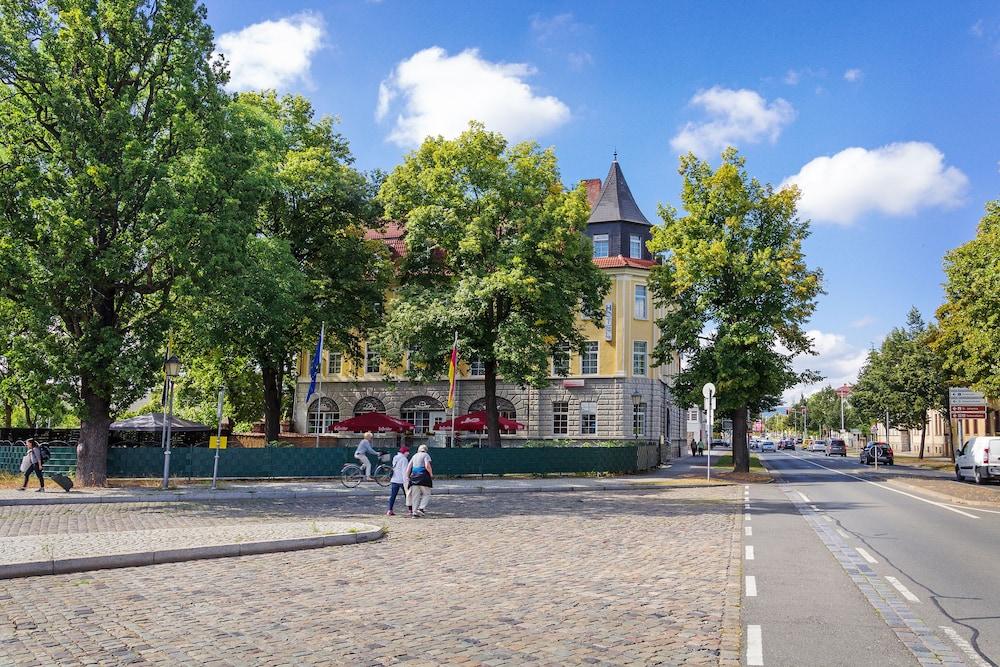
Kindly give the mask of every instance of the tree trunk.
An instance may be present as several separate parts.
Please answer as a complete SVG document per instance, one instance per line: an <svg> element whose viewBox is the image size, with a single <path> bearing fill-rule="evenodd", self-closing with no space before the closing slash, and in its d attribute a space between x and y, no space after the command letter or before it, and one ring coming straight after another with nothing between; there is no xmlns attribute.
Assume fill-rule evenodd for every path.
<svg viewBox="0 0 1000 667"><path fill-rule="evenodd" d="M27 428L35 429L36 425L29 406L27 400L22 398L22 403L24 410L25 420Z"/></svg>
<svg viewBox="0 0 1000 667"><path fill-rule="evenodd" d="M922 430L920 443L919 454L918 458L921 460L924 458L925 450L925 445L926 433L929 421L925 418Z"/></svg>
<svg viewBox="0 0 1000 667"><path fill-rule="evenodd" d="M732 438L732 447L734 467L734 472L749 472L750 466L747 436L747 425L749 408L737 408L731 412L731 418L733 423Z"/></svg>
<svg viewBox="0 0 1000 667"><path fill-rule="evenodd" d="M13 406L10 402L5 401L3 404L4 424L4 428L8 429L12 428L12 424Z"/></svg>
<svg viewBox="0 0 1000 667"><path fill-rule="evenodd" d="M101 395L87 378L81 378L81 397L84 403L85 415L81 421L80 436L77 448L77 464L76 481L82 486L102 486L106 485L107 467L108 435L111 422L109 398Z"/></svg>
<svg viewBox="0 0 1000 667"><path fill-rule="evenodd" d="M489 447L500 447L499 417L497 405L496 384L497 384L496 369L496 359L484 359L485 370L484 375L486 410L487 414L487 443Z"/></svg>
<svg viewBox="0 0 1000 667"><path fill-rule="evenodd" d="M266 442L278 441L280 435L281 406L282 388L282 371L268 364L261 364L264 393L264 404L265 438Z"/></svg>

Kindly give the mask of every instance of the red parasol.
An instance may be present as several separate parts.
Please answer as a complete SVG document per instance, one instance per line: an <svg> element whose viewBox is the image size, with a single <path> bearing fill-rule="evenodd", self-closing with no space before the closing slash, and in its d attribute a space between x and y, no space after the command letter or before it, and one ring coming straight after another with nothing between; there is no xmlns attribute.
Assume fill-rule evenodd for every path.
<svg viewBox="0 0 1000 667"><path fill-rule="evenodd" d="M486 411L478 411L456 417L454 430L459 431L478 431L487 429L487 415ZM514 420L499 416L499 425L501 429L509 431L523 429L524 425ZM450 430L452 427L452 420L435 423L435 430Z"/></svg>
<svg viewBox="0 0 1000 667"><path fill-rule="evenodd" d="M327 430L345 432L402 432L414 430L415 426L410 422L382 413L370 412L358 415L330 425Z"/></svg>

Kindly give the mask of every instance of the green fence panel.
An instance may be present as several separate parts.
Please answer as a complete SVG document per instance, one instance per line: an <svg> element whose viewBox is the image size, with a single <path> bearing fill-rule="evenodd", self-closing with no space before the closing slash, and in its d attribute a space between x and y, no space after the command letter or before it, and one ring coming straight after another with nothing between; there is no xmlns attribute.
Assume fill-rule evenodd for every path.
<svg viewBox="0 0 1000 667"><path fill-rule="evenodd" d="M50 447L51 458L43 467L48 472L57 472L66 473L75 471L77 459L75 447L63 446ZM7 445L0 445L0 471L11 473L20 473L20 463L26 451L25 446Z"/></svg>

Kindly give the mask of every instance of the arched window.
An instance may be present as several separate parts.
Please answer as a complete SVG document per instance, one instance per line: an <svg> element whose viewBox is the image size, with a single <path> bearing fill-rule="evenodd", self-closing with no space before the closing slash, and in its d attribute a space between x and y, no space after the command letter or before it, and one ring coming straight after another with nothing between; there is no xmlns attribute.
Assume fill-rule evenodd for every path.
<svg viewBox="0 0 1000 667"><path fill-rule="evenodd" d="M517 419L516 409L513 403L508 399L501 397L497 397L497 407L500 416L506 418L513 420ZM484 397L475 401L470 405L469 412L486 411L486 399ZM516 431L500 428L500 434L512 434Z"/></svg>
<svg viewBox="0 0 1000 667"><path fill-rule="evenodd" d="M378 399L372 396L361 399L354 407L354 416L374 412L386 414L385 405Z"/></svg>
<svg viewBox="0 0 1000 667"><path fill-rule="evenodd" d="M330 425L341 420L339 407L336 402L328 398L320 398L313 401L308 410L307 419L308 433L325 433Z"/></svg>
<svg viewBox="0 0 1000 667"><path fill-rule="evenodd" d="M421 396L407 400L401 407L401 418L415 425L414 433L424 433L439 419L444 419L445 409L441 402L431 396Z"/></svg>

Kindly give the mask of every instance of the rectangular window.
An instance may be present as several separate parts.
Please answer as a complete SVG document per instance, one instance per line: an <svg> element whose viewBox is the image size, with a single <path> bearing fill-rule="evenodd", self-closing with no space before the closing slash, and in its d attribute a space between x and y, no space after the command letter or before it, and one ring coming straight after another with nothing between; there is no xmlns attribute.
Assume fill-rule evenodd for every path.
<svg viewBox="0 0 1000 667"><path fill-rule="evenodd" d="M581 434L588 435L592 435L597 433L597 406L596 402L586 402L581 402Z"/></svg>
<svg viewBox="0 0 1000 667"><path fill-rule="evenodd" d="M643 320L647 319L647 289L645 285L636 285L634 293L634 318Z"/></svg>
<svg viewBox="0 0 1000 667"><path fill-rule="evenodd" d="M689 408L688 413L687 420L693 422L697 422L700 420L700 416L698 408Z"/></svg>
<svg viewBox="0 0 1000 667"><path fill-rule="evenodd" d="M598 342L594 341L587 341L584 344L581 356L581 374L598 374Z"/></svg>
<svg viewBox="0 0 1000 667"><path fill-rule="evenodd" d="M366 346L365 372L372 374L380 372L380 358L377 352L371 349Z"/></svg>
<svg viewBox="0 0 1000 667"><path fill-rule="evenodd" d="M328 358L328 373L336 375L342 373L342 364L343 360L342 353L338 352L330 352Z"/></svg>
<svg viewBox="0 0 1000 667"><path fill-rule="evenodd" d="M630 235L630 258L642 258L642 252L641 237L637 235Z"/></svg>
<svg viewBox="0 0 1000 667"><path fill-rule="evenodd" d="M609 238L608 234L595 234L593 238L593 256L596 258L609 257Z"/></svg>
<svg viewBox="0 0 1000 667"><path fill-rule="evenodd" d="M474 358L470 363L470 374L473 376L485 376L485 365L483 361L478 358Z"/></svg>
<svg viewBox="0 0 1000 667"><path fill-rule="evenodd" d="M430 411L424 410L403 410L401 414L402 419L414 424L414 434L423 434L427 432L431 425L431 415Z"/></svg>
<svg viewBox="0 0 1000 667"><path fill-rule="evenodd" d="M633 405L633 433L634 437L638 438L646 434L646 403L641 403L637 405Z"/></svg>
<svg viewBox="0 0 1000 667"><path fill-rule="evenodd" d="M633 375L640 376L645 376L647 373L647 341L633 341Z"/></svg>
<svg viewBox="0 0 1000 667"><path fill-rule="evenodd" d="M568 434L568 418L569 406L568 402L553 402L553 434L558 435L564 435Z"/></svg>
<svg viewBox="0 0 1000 667"><path fill-rule="evenodd" d="M552 367L554 376L565 376L569 374L570 360L570 350L569 345L564 343L556 346L553 350L553 356Z"/></svg>

